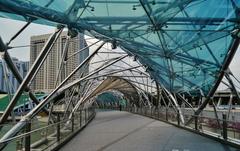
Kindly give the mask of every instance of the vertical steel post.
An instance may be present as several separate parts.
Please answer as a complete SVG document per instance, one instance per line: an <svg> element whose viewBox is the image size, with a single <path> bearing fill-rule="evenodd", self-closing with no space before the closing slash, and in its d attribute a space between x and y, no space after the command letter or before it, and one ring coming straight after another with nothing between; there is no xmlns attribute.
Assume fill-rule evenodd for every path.
<svg viewBox="0 0 240 151"><path fill-rule="evenodd" d="M74 112L72 115L72 120L71 118L72 122L72 133L74 130Z"/></svg>
<svg viewBox="0 0 240 151"><path fill-rule="evenodd" d="M152 114L153 111L151 106L150 111L150 115L152 118L153 112Z"/></svg>
<svg viewBox="0 0 240 151"><path fill-rule="evenodd" d="M30 151L31 149L31 134L27 135L25 137L25 151ZM28 133L31 131L31 120L28 120L25 128L25 132Z"/></svg>
<svg viewBox="0 0 240 151"><path fill-rule="evenodd" d="M168 108L166 106L166 121L168 121Z"/></svg>
<svg viewBox="0 0 240 151"><path fill-rule="evenodd" d="M60 113L57 113L57 124L58 122L57 127L57 142L61 141L60 140Z"/></svg>
<svg viewBox="0 0 240 151"><path fill-rule="evenodd" d="M223 139L226 140L227 140L227 136L228 138L227 133L227 117L225 113L222 114L223 124L222 123L223 131Z"/></svg>
<svg viewBox="0 0 240 151"><path fill-rule="evenodd" d="M177 115L177 123L179 127L180 125L180 114L178 110Z"/></svg>
<svg viewBox="0 0 240 151"><path fill-rule="evenodd" d="M87 108L87 121L89 118L89 108Z"/></svg>
<svg viewBox="0 0 240 151"><path fill-rule="evenodd" d="M84 111L85 109L85 123L86 125L87 117L87 111L85 107Z"/></svg>
<svg viewBox="0 0 240 151"><path fill-rule="evenodd" d="M80 109L80 128L82 125L82 109Z"/></svg>
<svg viewBox="0 0 240 151"><path fill-rule="evenodd" d="M194 121L195 125L195 130L198 130L198 116L195 112L194 116L194 120L195 122Z"/></svg>

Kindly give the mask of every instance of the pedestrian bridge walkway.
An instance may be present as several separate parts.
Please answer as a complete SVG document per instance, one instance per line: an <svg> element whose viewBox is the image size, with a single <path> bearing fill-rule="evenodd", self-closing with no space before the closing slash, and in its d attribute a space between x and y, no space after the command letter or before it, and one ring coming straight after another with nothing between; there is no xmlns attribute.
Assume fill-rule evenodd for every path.
<svg viewBox="0 0 240 151"><path fill-rule="evenodd" d="M99 110L94 120L82 131L77 135L69 142L61 148L61 151L128 151L238 151L238 149L225 145L213 140L199 135L156 120L138 115L125 112L105 110L105 111Z"/></svg>

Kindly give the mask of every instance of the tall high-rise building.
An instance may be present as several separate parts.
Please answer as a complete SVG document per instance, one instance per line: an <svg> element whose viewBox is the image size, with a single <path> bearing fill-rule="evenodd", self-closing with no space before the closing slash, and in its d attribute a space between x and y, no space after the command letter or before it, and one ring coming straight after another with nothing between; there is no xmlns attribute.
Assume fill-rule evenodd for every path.
<svg viewBox="0 0 240 151"><path fill-rule="evenodd" d="M35 78L31 84L31 88L35 90L35 91L39 91L48 92L55 88L55 84L56 82L57 76L61 62L63 52L67 37L67 33L65 30L60 36L53 46L52 49L44 63L37 74ZM63 70L61 70L60 75L58 81L61 81L75 69L89 54L89 49L84 49L86 50L82 51L76 55L67 60L66 62L63 66ZM38 55L47 41L51 34L46 34L44 35L32 36L31 38L30 59L30 66L32 66ZM70 39L70 41L67 53L67 58L77 51L83 48L87 45L83 34L79 34L75 37ZM88 72L88 68L87 70L77 72L74 77L69 80L70 83L73 80L83 72Z"/></svg>
<svg viewBox="0 0 240 151"><path fill-rule="evenodd" d="M12 94L16 91L19 85L19 84L12 72L9 70L4 60L0 59L0 92L4 92L7 93L8 91ZM13 57L12 60L19 72L22 77L25 77L28 71L29 66L29 62L23 61L18 60L18 59Z"/></svg>

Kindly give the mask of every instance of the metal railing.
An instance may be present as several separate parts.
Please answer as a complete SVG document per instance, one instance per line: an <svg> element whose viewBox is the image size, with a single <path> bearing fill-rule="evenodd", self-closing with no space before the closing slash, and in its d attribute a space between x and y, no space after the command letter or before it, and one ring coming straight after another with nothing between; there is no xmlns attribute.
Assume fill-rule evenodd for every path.
<svg viewBox="0 0 240 151"><path fill-rule="evenodd" d="M58 149L64 144L71 139L74 135L85 127L95 116L96 115L95 108L92 107L84 109L81 109L76 112L72 114L71 118L67 118L63 119L63 113L59 112L53 114L56 114L56 118L54 123L52 124L47 124L47 122L40 122L39 120L33 119L27 122L27 123L24 129L16 136L6 140L0 143L10 143L3 149L6 151L19 150L17 151L44 150L56 150ZM3 129L7 127L11 125L3 125ZM6 131L11 128L10 127L6 129Z"/></svg>
<svg viewBox="0 0 240 151"><path fill-rule="evenodd" d="M207 117L204 113L204 116L200 115L196 116L193 111L186 114L182 114L185 121L189 120L191 117L195 117L194 118L193 122L188 125L183 124L180 119L180 114L177 112L172 108L167 108L163 107L159 108L154 108L144 107L140 108L136 107L123 107L122 110L133 113L145 116L166 122L168 123L193 132L215 139L223 143L227 143L231 145L236 147L240 147L240 121L234 121L228 120L226 115L224 112L220 118L218 119L214 118L211 116ZM119 110L119 107L109 107L107 108L112 109Z"/></svg>

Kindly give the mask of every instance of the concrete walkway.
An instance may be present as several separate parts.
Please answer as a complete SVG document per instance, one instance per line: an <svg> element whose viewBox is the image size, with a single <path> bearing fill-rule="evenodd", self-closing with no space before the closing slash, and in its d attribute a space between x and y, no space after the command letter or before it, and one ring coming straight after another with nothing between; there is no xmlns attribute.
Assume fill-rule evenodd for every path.
<svg viewBox="0 0 240 151"><path fill-rule="evenodd" d="M125 112L113 111L99 111L94 120L81 132L76 136L61 149L61 151L240 151L212 140L196 134L180 129L168 124L148 118L141 116Z"/></svg>

